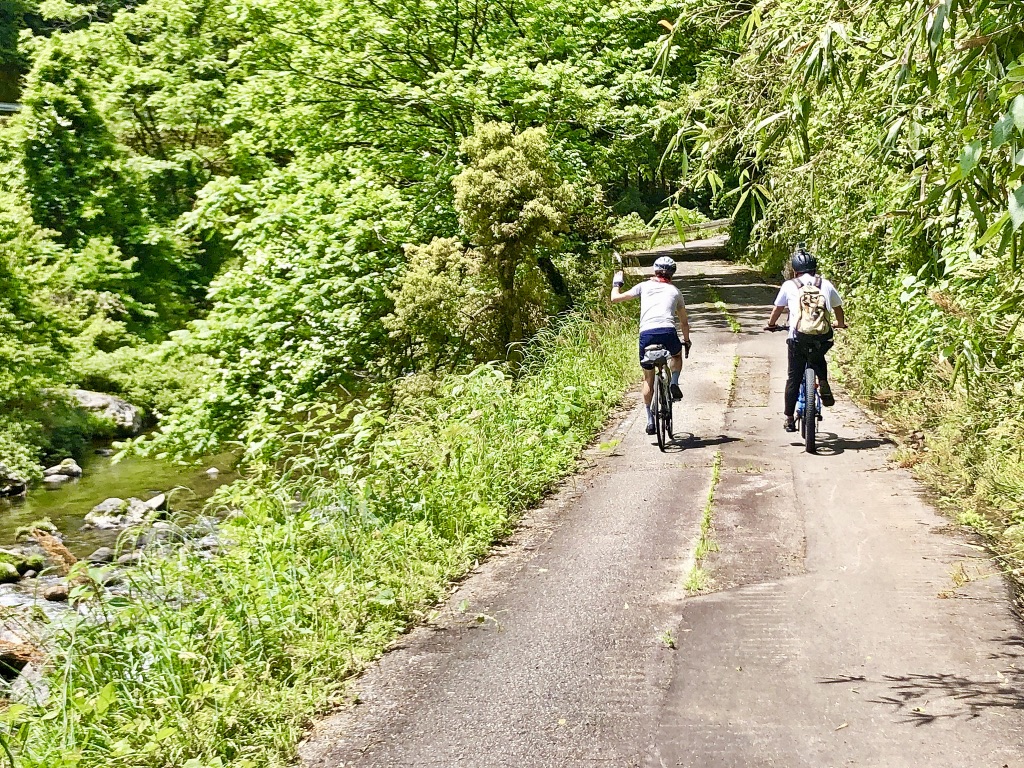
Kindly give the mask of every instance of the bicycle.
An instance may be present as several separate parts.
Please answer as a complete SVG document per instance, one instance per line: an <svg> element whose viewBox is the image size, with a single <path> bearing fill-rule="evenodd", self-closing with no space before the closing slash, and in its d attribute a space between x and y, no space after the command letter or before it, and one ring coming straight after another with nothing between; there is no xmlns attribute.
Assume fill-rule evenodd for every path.
<svg viewBox="0 0 1024 768"><path fill-rule="evenodd" d="M797 425L807 453L816 454L816 435L818 423L823 420L823 409L816 372L808 361L805 366L794 415L794 420ZM773 332L788 330L785 326L766 326L765 330ZM809 399L806 395L808 391L814 391L814 397Z"/></svg>
<svg viewBox="0 0 1024 768"><path fill-rule="evenodd" d="M644 361L655 366L655 378L652 395L651 409L655 419L655 432L659 448L662 452L666 451L668 445L674 440L673 425L673 401L670 390L671 380L671 374L668 364L671 355L669 351L659 344L653 344L644 348ZM684 344L685 355L688 359L689 347Z"/></svg>

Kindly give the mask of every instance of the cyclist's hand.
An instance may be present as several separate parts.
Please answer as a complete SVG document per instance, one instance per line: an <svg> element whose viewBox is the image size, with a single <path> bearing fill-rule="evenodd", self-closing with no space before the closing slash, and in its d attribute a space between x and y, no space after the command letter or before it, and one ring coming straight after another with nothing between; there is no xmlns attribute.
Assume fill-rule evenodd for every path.
<svg viewBox="0 0 1024 768"><path fill-rule="evenodd" d="M689 340L684 340L683 345L685 352L685 357L688 358L690 350L692 346L692 342Z"/></svg>
<svg viewBox="0 0 1024 768"><path fill-rule="evenodd" d="M624 272L620 270L616 271L613 277L613 286L620 287L624 285Z"/></svg>

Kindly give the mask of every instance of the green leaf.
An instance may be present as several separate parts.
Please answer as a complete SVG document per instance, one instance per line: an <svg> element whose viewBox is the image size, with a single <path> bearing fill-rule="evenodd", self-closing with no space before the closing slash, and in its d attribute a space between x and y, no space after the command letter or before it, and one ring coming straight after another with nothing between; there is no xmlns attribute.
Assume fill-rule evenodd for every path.
<svg viewBox="0 0 1024 768"><path fill-rule="evenodd" d="M987 243L997 235L1010 218L1009 212L1005 212L1000 218L988 228L979 240L973 245L977 249L984 247Z"/></svg>
<svg viewBox="0 0 1024 768"><path fill-rule="evenodd" d="M1012 117L1015 127L1019 133L1024 134L1024 94L1018 94L1010 104L1009 113Z"/></svg>
<svg viewBox="0 0 1024 768"><path fill-rule="evenodd" d="M98 717L104 715L111 705L117 698L115 682L110 682L99 692L95 704L95 712Z"/></svg>
<svg viewBox="0 0 1024 768"><path fill-rule="evenodd" d="M959 165L962 176L966 176L978 166L982 150L982 141L974 141L964 147L959 159Z"/></svg>
<svg viewBox="0 0 1024 768"><path fill-rule="evenodd" d="M1009 216L1012 222L1014 231L1018 230L1024 222L1024 185L1020 185L1009 197Z"/></svg>
<svg viewBox="0 0 1024 768"><path fill-rule="evenodd" d="M1000 147L1008 141L1014 129L1014 118L1012 114L1007 113L994 125L991 140L993 149Z"/></svg>

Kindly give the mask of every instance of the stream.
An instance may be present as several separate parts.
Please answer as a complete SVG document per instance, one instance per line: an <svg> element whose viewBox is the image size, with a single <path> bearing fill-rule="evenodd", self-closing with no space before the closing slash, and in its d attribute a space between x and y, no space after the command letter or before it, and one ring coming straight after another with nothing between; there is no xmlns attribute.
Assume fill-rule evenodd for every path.
<svg viewBox="0 0 1024 768"><path fill-rule="evenodd" d="M230 454L209 457L199 465L181 466L151 458L130 457L114 464L111 459L91 451L80 463L84 476L53 490L38 488L31 491L23 498L0 499L0 547L14 545L17 528L47 517L63 535L64 544L77 556L86 556L99 547L114 545L121 530L82 530L84 517L94 506L111 497L126 499L133 496L145 500L161 493L167 493L170 509L174 512L198 511L216 488L237 478L231 470L235 458ZM216 477L210 477L206 472L212 466L221 471Z"/></svg>

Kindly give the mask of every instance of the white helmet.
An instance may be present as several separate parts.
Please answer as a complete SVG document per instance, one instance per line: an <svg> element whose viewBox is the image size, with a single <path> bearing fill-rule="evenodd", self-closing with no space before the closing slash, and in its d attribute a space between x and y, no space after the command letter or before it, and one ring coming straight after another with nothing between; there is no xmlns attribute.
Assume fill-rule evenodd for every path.
<svg viewBox="0 0 1024 768"><path fill-rule="evenodd" d="M673 259L667 256L663 256L656 259L653 266L656 274L663 273L667 276L672 276L676 270L676 264Z"/></svg>

